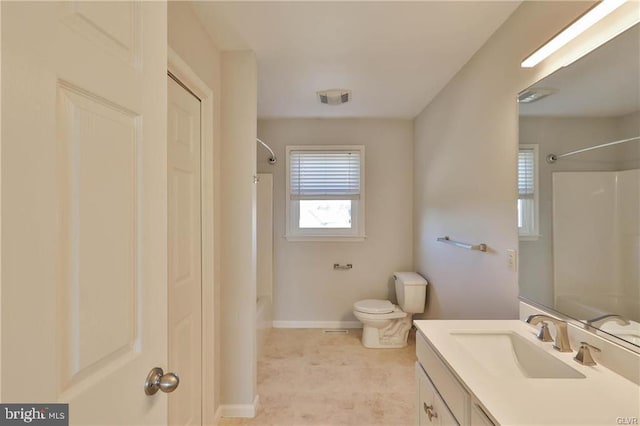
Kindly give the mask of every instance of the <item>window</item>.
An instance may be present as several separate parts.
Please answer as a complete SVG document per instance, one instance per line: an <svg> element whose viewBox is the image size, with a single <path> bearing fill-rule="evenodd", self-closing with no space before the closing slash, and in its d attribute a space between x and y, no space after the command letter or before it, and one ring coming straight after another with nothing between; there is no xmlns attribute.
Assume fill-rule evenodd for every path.
<svg viewBox="0 0 640 426"><path fill-rule="evenodd" d="M364 146L287 146L287 240L327 240L346 239L351 240L364 239Z"/></svg>
<svg viewBox="0 0 640 426"><path fill-rule="evenodd" d="M538 222L538 145L532 144L519 144L518 161L518 225L519 235L521 240L535 240L539 237Z"/></svg>

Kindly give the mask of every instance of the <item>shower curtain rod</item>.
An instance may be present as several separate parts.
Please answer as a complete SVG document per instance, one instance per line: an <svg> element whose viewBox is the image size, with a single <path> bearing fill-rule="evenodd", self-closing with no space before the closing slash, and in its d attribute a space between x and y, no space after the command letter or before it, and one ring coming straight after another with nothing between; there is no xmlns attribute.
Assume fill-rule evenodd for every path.
<svg viewBox="0 0 640 426"><path fill-rule="evenodd" d="M264 142L258 138L256 138L256 141L263 145L271 154L271 156L268 160L269 164L275 164L277 161L277 159L272 149Z"/></svg>
<svg viewBox="0 0 640 426"><path fill-rule="evenodd" d="M640 140L640 136L630 138L616 141L598 145L573 151L566 153L557 155L555 154L550 154L546 156L546 161L551 164L556 162L560 158L568 156L601 148L615 145L636 140Z"/></svg>

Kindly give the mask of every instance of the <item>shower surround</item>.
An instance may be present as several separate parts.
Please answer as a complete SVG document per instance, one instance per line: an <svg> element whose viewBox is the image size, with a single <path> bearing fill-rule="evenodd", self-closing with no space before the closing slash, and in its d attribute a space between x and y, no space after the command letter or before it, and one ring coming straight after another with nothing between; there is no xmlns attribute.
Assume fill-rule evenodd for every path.
<svg viewBox="0 0 640 426"><path fill-rule="evenodd" d="M553 172L553 245L555 305L559 311L570 313L577 318L586 320L610 313L616 313L636 322L640 321L640 169L622 171L604 172Z"/></svg>

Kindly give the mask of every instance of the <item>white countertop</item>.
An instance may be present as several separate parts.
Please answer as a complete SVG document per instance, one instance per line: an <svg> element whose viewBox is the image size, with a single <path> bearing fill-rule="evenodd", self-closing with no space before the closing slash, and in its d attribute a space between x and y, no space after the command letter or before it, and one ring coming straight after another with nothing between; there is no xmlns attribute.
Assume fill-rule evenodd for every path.
<svg viewBox="0 0 640 426"><path fill-rule="evenodd" d="M577 352L562 353L552 348L552 344L539 341L536 337L536 328L518 320L415 320L415 325L471 394L476 397L496 421L503 425L611 425L640 423L640 386L600 365L591 367L580 365L572 359ZM566 379L497 377L484 369L461 348L458 342L451 336L451 332L466 330L515 331L545 351L569 365L587 377L578 379Z"/></svg>

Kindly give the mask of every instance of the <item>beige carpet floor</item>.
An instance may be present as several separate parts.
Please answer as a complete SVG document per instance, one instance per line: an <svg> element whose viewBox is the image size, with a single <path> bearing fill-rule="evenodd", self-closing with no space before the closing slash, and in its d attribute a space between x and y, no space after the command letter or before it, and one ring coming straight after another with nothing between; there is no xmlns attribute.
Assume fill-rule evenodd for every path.
<svg viewBox="0 0 640 426"><path fill-rule="evenodd" d="M258 363L258 384L259 402L258 415L252 419L225 418L221 420L220 425L301 426L340 426L345 425L368 426L400 426L413 425L415 416L416 382L414 375L415 349L415 335L411 332L408 347L400 349L366 349L361 344L361 330L351 328L348 335L326 334L317 329L273 329L268 336L264 352Z"/></svg>

